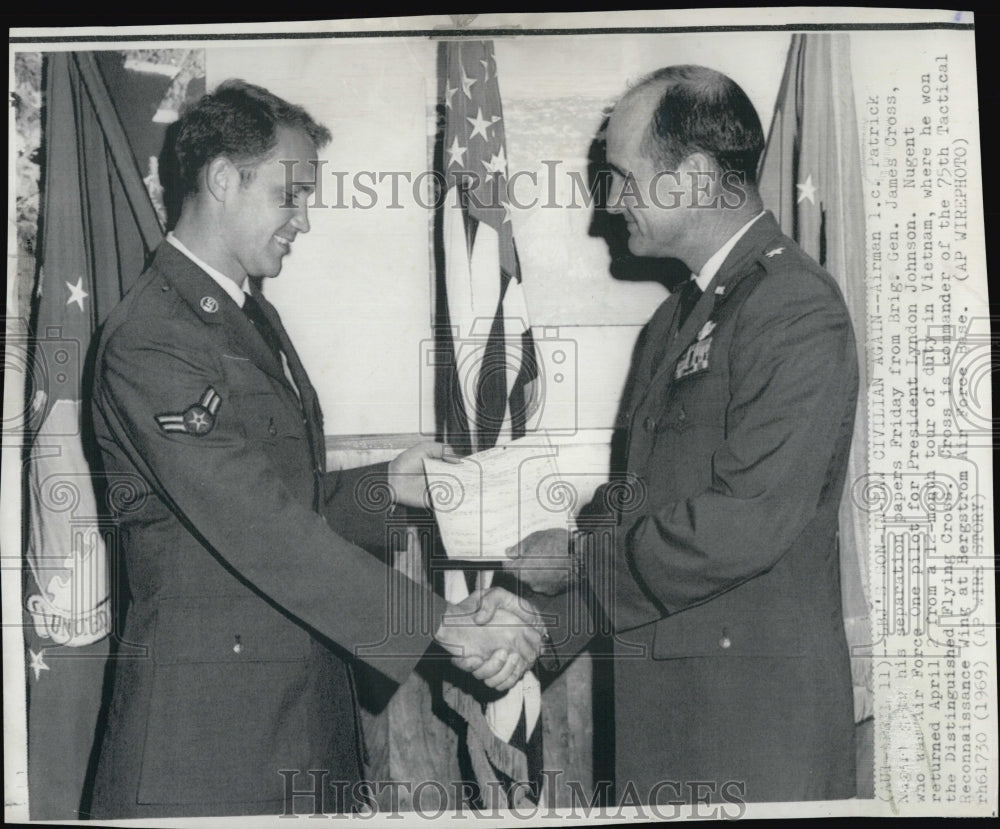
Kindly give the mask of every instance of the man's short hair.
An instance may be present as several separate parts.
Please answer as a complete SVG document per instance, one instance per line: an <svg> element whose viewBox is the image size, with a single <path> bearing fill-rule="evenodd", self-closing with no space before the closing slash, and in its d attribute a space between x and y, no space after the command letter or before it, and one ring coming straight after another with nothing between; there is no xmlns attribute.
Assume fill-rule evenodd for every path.
<svg viewBox="0 0 1000 829"><path fill-rule="evenodd" d="M745 92L729 77L715 70L695 65L678 65L663 68L644 77L629 94L654 86L662 87L661 96L655 108L641 146L646 157L673 170L682 159L694 152L704 152L715 160L722 173L735 172L748 184L756 184L758 162L764 147L764 138L759 116Z"/></svg>
<svg viewBox="0 0 1000 829"><path fill-rule="evenodd" d="M278 145L278 127L302 130L319 150L331 140L329 129L314 120L303 107L288 102L263 88L238 79L223 81L212 93L204 95L179 119L175 149L178 176L185 196L199 191L199 172L214 158L225 156L244 171L251 171Z"/></svg>

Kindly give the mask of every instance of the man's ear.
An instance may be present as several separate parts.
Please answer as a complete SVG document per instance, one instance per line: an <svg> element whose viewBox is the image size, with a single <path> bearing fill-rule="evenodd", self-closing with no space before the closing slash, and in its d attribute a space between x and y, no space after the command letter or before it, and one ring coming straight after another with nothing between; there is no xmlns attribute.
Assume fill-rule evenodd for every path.
<svg viewBox="0 0 1000 829"><path fill-rule="evenodd" d="M712 201L720 186L718 166L712 156L702 151L695 151L686 156L681 163L679 170L688 189L690 197L696 206L704 207L709 205L703 200Z"/></svg>
<svg viewBox="0 0 1000 829"><path fill-rule="evenodd" d="M239 182L239 172L233 163L224 156L219 156L210 161L204 170L205 182L205 187L214 199L221 202L225 200L227 195Z"/></svg>
<svg viewBox="0 0 1000 829"><path fill-rule="evenodd" d="M713 159L706 153L699 151L695 151L686 156L682 162L681 169L693 172L704 173L710 173L716 170L716 165Z"/></svg>

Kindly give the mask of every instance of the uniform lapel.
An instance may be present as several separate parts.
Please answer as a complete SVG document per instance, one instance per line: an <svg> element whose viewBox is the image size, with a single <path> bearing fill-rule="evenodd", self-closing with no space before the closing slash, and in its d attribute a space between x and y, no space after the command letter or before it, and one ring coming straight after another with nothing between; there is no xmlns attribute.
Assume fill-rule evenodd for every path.
<svg viewBox="0 0 1000 829"><path fill-rule="evenodd" d="M288 385L282 365L241 308L231 300L231 298L226 308L226 325L230 343L235 349L249 357L252 362L271 376Z"/></svg>
<svg viewBox="0 0 1000 829"><path fill-rule="evenodd" d="M644 398L647 390L662 361L661 356L665 351L674 326L678 308L678 292L675 291L662 303L648 323L644 335L645 342L635 357L637 361L634 367L630 383L627 387L628 396L625 402L630 410L639 404Z"/></svg>
<svg viewBox="0 0 1000 829"><path fill-rule="evenodd" d="M261 293L253 292L268 319L278 334L282 348L287 360L292 379L298 391L303 412L305 414L315 461L321 468L325 468L325 454L322 416L317 396L303 365L284 327L277 311Z"/></svg>
<svg viewBox="0 0 1000 829"><path fill-rule="evenodd" d="M164 274L168 281L181 297L207 325L223 325L230 346L238 354L246 357L271 376L286 382L283 369L244 313L228 294L207 274L190 259L165 240L157 250L153 265Z"/></svg>

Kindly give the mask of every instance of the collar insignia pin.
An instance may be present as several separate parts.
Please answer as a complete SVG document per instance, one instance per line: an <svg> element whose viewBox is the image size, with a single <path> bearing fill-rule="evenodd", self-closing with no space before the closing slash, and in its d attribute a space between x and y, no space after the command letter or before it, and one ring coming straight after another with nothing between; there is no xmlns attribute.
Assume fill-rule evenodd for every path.
<svg viewBox="0 0 1000 829"><path fill-rule="evenodd" d="M709 336L714 329L717 324L709 319L704 325L699 332L697 336L697 340L700 341L704 339Z"/></svg>
<svg viewBox="0 0 1000 829"><path fill-rule="evenodd" d="M784 252L784 247L778 247L765 253L768 258L772 258Z"/></svg>
<svg viewBox="0 0 1000 829"><path fill-rule="evenodd" d="M214 297L208 296L203 296L200 301L200 306L203 311L213 314L217 312L219 308L219 303Z"/></svg>

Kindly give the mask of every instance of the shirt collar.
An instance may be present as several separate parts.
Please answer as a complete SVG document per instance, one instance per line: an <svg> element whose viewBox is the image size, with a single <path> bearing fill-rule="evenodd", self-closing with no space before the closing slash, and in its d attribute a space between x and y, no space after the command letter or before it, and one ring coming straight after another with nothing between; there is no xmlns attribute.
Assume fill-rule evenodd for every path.
<svg viewBox="0 0 1000 829"><path fill-rule="evenodd" d="M241 309L245 303L245 295L249 292L248 280L244 278L241 284L237 285L233 280L206 263L187 248L171 231L166 235L166 240L207 274L233 299Z"/></svg>
<svg viewBox="0 0 1000 829"><path fill-rule="evenodd" d="M749 229L766 211L762 211L744 225L720 248L707 260L698 274L692 276L700 290L704 292L736 244Z"/></svg>

